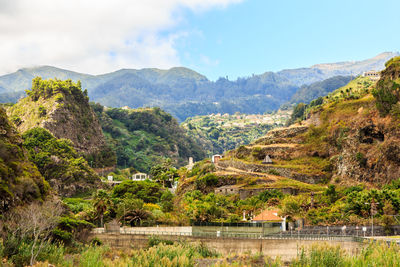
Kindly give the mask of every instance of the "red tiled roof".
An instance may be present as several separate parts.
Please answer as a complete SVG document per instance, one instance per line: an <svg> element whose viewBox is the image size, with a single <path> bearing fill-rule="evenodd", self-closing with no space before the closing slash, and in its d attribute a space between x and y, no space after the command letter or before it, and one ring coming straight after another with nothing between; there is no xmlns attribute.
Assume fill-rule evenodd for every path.
<svg viewBox="0 0 400 267"><path fill-rule="evenodd" d="M258 215L253 218L252 221L277 221L281 222L283 219L278 215L279 211L280 210L264 210Z"/></svg>

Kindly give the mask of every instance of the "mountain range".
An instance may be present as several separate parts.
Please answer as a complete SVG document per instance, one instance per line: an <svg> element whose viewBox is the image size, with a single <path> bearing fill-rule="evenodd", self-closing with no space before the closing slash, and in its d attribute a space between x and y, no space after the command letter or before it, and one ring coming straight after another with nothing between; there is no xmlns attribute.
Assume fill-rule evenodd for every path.
<svg viewBox="0 0 400 267"><path fill-rule="evenodd" d="M316 86L311 85L336 76L355 76L370 70L382 70L386 61L400 53L395 52L385 52L367 60L322 64L314 65L308 68L289 69L276 72L267 72L249 77L239 78L233 82L225 78L220 78L216 81L211 81L204 76L190 69L182 67L177 67L165 70L151 68L143 69L124 69L101 75L92 75L70 71L50 66L44 66L29 68L24 68L10 74L0 76L0 102L14 102L25 94L23 90L31 88L31 80L38 75L44 79L51 78L80 80L83 88L87 89L91 100L110 107L119 107L128 106L132 108L157 106L169 112L181 121L190 116L217 113L262 113L275 110L285 103L290 102L294 103L310 99L303 96L301 92L305 91L314 98L320 96L318 92L312 93L308 92L318 86L318 91L325 93L343 86L343 79L335 79L342 82L336 85L330 80L328 88L321 89L321 83ZM309 90L303 86L309 86Z"/></svg>

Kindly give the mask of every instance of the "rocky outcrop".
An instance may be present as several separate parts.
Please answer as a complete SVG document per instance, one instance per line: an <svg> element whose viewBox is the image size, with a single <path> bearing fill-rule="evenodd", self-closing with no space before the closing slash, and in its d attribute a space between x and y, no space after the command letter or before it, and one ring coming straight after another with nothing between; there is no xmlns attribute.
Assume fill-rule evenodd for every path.
<svg viewBox="0 0 400 267"><path fill-rule="evenodd" d="M97 163L96 166L111 166L115 164L115 156L111 150L107 147L103 133L97 117L89 104L88 98L81 89L80 83L76 84L70 81L50 80L45 81L35 77L32 84L32 90L28 92L29 96L19 101L13 106L7 109L8 114L21 133L38 126L47 129L58 139L62 138L71 140L75 149L89 160Z"/></svg>

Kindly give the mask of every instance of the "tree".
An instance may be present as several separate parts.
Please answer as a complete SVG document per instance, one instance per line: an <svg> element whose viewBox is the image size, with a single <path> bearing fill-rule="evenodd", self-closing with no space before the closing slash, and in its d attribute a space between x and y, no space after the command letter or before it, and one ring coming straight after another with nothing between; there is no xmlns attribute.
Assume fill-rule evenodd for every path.
<svg viewBox="0 0 400 267"><path fill-rule="evenodd" d="M139 224L144 220L150 217L151 215L148 211L144 209L144 204L143 200L127 197L121 202L123 203L118 204L117 211L117 215L120 221L123 221L127 223L132 226Z"/></svg>
<svg viewBox="0 0 400 267"><path fill-rule="evenodd" d="M4 217L8 219L4 222L4 227L9 234L7 238L18 238L21 242L25 240L30 240L32 243L30 250L31 257L30 258L30 265L32 266L35 262L37 257L43 248L46 242L50 240L53 229L55 229L59 222L60 216L63 211L62 205L59 201L52 199L48 199L42 203L38 202L34 202L26 206L16 208L16 209Z"/></svg>
<svg viewBox="0 0 400 267"><path fill-rule="evenodd" d="M93 199L93 204L96 210L97 214L100 218L100 223L103 228L103 219L104 215L109 207L111 207L112 203L111 199L108 193L104 190L99 190L94 194Z"/></svg>

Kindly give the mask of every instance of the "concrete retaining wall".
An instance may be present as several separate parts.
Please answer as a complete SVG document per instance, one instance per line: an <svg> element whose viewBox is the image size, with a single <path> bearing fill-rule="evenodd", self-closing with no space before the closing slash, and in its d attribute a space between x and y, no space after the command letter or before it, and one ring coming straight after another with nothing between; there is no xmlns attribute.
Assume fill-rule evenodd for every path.
<svg viewBox="0 0 400 267"><path fill-rule="evenodd" d="M174 236L163 236L160 238L175 241L185 241L191 243L197 243L201 242L216 250L224 256L231 254L242 254L248 252L250 252L254 254L262 251L263 254L274 258L279 257L284 261L288 261L294 259L298 254L300 247L308 248L315 244L325 245L327 241L300 240L258 239L260 240L250 239L220 238L209 238ZM147 247L148 241L148 236L144 235L103 234L96 234L94 236L103 241L103 243L116 248L123 248L142 249ZM329 241L329 245L338 245L348 253L352 255L357 253L360 251L362 244L357 242L349 241Z"/></svg>

